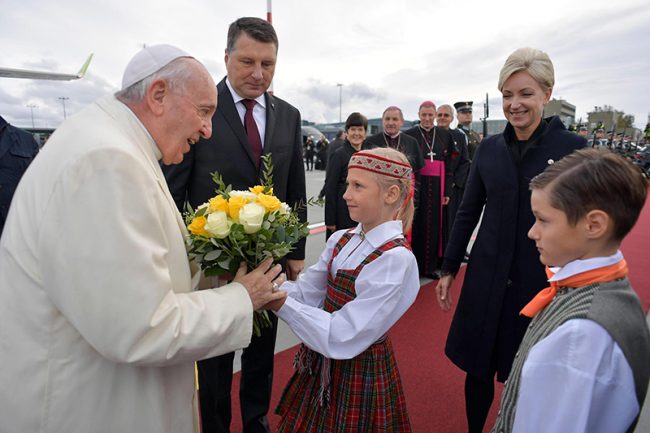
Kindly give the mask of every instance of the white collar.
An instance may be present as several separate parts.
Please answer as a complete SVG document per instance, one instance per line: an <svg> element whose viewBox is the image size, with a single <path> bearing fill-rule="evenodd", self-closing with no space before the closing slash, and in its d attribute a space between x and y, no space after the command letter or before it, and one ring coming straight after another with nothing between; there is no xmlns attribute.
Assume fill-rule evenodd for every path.
<svg viewBox="0 0 650 433"><path fill-rule="evenodd" d="M130 127L133 132L137 135L142 135L138 138L144 139L147 144L144 150L148 156L157 161L161 160L162 154L157 144L146 127L131 109L127 105L120 101L113 95L108 95L99 98L96 102L103 110L111 114L112 117L120 116Z"/></svg>
<svg viewBox="0 0 650 433"><path fill-rule="evenodd" d="M247 98L245 98L239 95L234 89L231 84L228 77L227 79L226 77L226 84L231 94L235 104ZM264 93L259 96L260 97L255 98L255 100L259 105L265 109L266 109L266 100L265 95Z"/></svg>
<svg viewBox="0 0 650 433"><path fill-rule="evenodd" d="M550 270L555 274L547 281L557 281L588 271L598 268L615 264L624 258L622 253L619 249L614 255L603 257L596 257L583 260L578 259L568 263L562 267L551 267Z"/></svg>
<svg viewBox="0 0 650 433"><path fill-rule="evenodd" d="M385 222L377 226L368 232L363 233L362 239L366 239L373 248L376 248L388 241L399 237L403 237L402 220L394 220ZM352 232L356 235L361 236L362 230L362 225L358 224Z"/></svg>

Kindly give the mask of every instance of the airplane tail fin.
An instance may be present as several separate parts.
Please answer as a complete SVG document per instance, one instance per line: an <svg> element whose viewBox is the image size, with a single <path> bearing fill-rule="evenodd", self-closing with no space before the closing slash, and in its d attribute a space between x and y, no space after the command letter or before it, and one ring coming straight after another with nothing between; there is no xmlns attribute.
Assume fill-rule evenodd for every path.
<svg viewBox="0 0 650 433"><path fill-rule="evenodd" d="M85 75L91 61L94 54L95 53L91 53L85 62L82 66L77 75L77 78L81 78Z"/></svg>

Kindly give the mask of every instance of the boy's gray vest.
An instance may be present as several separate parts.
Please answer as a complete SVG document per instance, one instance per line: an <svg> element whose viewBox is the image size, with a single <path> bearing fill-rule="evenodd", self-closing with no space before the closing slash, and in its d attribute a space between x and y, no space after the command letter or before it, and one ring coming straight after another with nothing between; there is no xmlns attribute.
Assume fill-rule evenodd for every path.
<svg viewBox="0 0 650 433"><path fill-rule="evenodd" d="M522 368L530 350L535 344L550 334L565 322L572 319L590 319L601 325L607 331L620 347L632 370L634 377L639 408L643 405L650 376L650 335L639 299L630 286L628 280L625 278L607 283L599 283L576 289L560 288L551 303L533 318L515 357L501 401L501 409L492 433L511 432L513 427ZM636 424L636 420L627 431L632 432Z"/></svg>

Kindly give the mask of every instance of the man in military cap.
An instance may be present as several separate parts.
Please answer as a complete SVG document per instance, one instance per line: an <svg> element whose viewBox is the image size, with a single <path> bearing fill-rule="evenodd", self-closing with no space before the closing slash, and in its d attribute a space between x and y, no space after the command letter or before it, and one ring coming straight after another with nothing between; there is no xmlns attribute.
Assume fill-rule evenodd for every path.
<svg viewBox="0 0 650 433"><path fill-rule="evenodd" d="M577 133L581 136L585 137L586 138L589 134L589 132L587 126L583 124L579 124L577 128Z"/></svg>
<svg viewBox="0 0 650 433"><path fill-rule="evenodd" d="M456 109L458 121L458 129L462 131L467 137L467 144L470 162L472 160L481 139L478 133L470 129L473 118L472 115L473 111L472 107L473 101L467 101L465 102L457 102L453 104L455 109Z"/></svg>

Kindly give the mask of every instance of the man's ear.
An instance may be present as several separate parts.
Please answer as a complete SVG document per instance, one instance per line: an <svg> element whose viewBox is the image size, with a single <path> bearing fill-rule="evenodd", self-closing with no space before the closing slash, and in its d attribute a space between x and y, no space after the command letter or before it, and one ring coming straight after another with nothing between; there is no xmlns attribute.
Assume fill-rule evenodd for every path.
<svg viewBox="0 0 650 433"><path fill-rule="evenodd" d="M586 227L586 233L588 238L593 239L599 239L606 235L609 231L612 225L612 221L609 215L605 212L601 210L595 209L596 210L589 211L584 218L584 220Z"/></svg>
<svg viewBox="0 0 650 433"><path fill-rule="evenodd" d="M165 80L160 79L156 80L148 87L146 95L146 100L149 107L152 112L157 115L162 115L164 112L165 106L164 108L165 99L169 96L170 88L168 84Z"/></svg>

